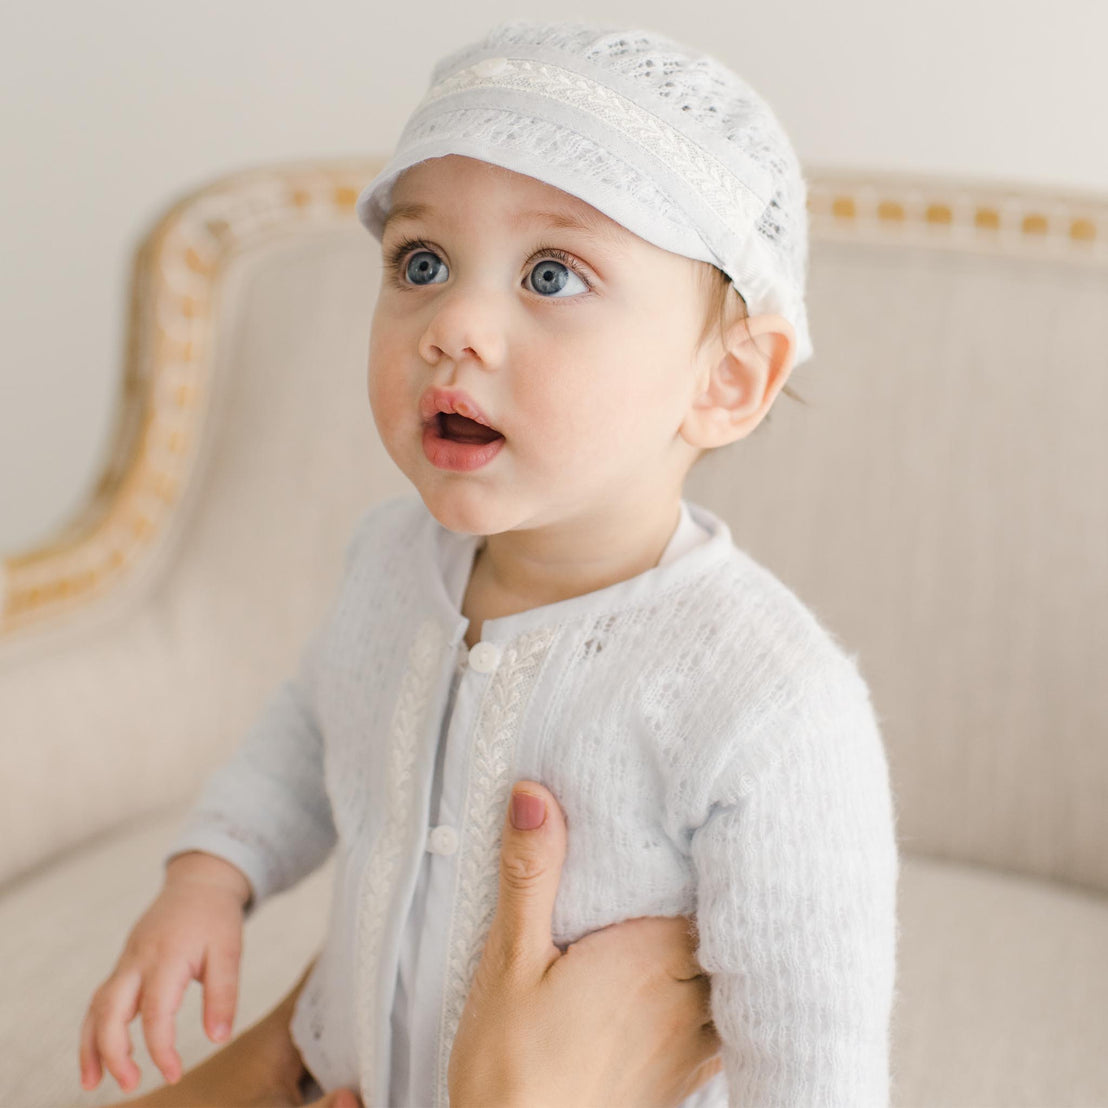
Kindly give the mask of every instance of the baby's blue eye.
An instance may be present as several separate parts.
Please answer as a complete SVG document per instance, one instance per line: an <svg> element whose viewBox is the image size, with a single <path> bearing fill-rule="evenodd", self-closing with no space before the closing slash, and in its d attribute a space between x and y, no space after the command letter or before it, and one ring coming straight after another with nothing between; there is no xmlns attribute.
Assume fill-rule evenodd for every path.
<svg viewBox="0 0 1108 1108"><path fill-rule="evenodd" d="M559 292L565 287L567 280L571 277L579 283L584 291L588 291L588 287L580 276L564 263L550 258L539 261L530 273L530 284L534 290L541 293L552 292Z"/></svg>
<svg viewBox="0 0 1108 1108"><path fill-rule="evenodd" d="M435 254L425 250L418 250L410 256L406 265L406 276L416 285L435 283L433 279L439 271L445 272L445 268Z"/></svg>

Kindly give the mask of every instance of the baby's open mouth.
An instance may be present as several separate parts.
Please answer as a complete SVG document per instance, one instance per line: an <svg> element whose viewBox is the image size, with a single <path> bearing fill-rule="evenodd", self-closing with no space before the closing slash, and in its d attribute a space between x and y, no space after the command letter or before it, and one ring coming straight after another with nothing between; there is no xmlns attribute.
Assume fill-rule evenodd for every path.
<svg viewBox="0 0 1108 1108"><path fill-rule="evenodd" d="M494 429L456 413L446 413L440 412L437 417L439 435L450 441L471 444L485 444L505 436Z"/></svg>

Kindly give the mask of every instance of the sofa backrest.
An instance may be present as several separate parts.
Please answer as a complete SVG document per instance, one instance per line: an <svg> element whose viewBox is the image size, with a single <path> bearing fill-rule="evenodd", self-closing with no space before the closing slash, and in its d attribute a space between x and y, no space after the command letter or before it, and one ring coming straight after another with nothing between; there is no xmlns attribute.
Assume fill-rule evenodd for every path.
<svg viewBox="0 0 1108 1108"><path fill-rule="evenodd" d="M1108 691L1098 669L1108 658L1108 220L1104 198L1048 195L1023 188L809 169L811 224L809 311L815 356L789 379L806 404L782 394L759 429L695 466L685 493L727 518L736 542L780 577L859 661L886 736L903 850L973 861L1107 890ZM230 752L325 610L338 581L350 526L368 504L411 488L379 444L365 393L366 347L379 270L377 244L353 219L353 199L381 162L361 160L283 166L232 175L180 200L149 233L137 255L128 360L112 457L89 504L49 545L6 557L0 569L0 762L10 800L0 810L0 881L89 836L192 795L212 766Z"/></svg>

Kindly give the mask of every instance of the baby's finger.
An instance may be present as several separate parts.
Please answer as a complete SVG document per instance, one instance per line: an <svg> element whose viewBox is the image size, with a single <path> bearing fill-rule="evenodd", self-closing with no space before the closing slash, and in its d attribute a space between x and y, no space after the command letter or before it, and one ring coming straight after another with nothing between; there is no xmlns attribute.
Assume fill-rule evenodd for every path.
<svg viewBox="0 0 1108 1108"><path fill-rule="evenodd" d="M207 1035L215 1042L222 1042L229 1038L235 1012L240 954L240 950L235 948L220 950L209 948L203 973L204 1005L204 1023Z"/></svg>
<svg viewBox="0 0 1108 1108"><path fill-rule="evenodd" d="M87 1090L94 1089L102 1077L102 1069L98 1052L95 1043L93 1015L91 1009L86 1013L80 1032L79 1060L80 1078L82 1086Z"/></svg>
<svg viewBox="0 0 1108 1108"><path fill-rule="evenodd" d="M137 1013L138 994L141 981L140 973L136 969L114 980L111 988L99 993L94 1001L94 1025L95 1047L104 1065L125 1091L130 1091L137 1086L142 1073L131 1058L132 1048L128 1025Z"/></svg>
<svg viewBox="0 0 1108 1108"><path fill-rule="evenodd" d="M144 987L141 1005L144 1035L151 1058L161 1071L167 1082L174 1083L180 1078L183 1070L182 1062L174 1047L175 1028L174 1015L179 1008L183 994L191 978L187 971L179 972L163 969Z"/></svg>

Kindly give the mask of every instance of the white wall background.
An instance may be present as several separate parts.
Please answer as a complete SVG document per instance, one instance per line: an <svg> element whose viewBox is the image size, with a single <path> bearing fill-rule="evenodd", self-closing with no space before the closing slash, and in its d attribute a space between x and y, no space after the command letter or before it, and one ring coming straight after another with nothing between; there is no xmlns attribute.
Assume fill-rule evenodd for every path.
<svg viewBox="0 0 1108 1108"><path fill-rule="evenodd" d="M284 159L389 153L437 58L507 18L556 18L646 26L712 53L741 73L773 106L806 165L908 170L1107 191L1108 3L1098 0L933 0L926 5L880 0L673 3L669 0L599 0L522 8L502 0L392 4L330 0L7 0L0 21L0 198L3 362L0 366L0 551L12 552L44 540L82 502L101 467L120 378L130 261L139 237L175 198L231 171Z"/></svg>

